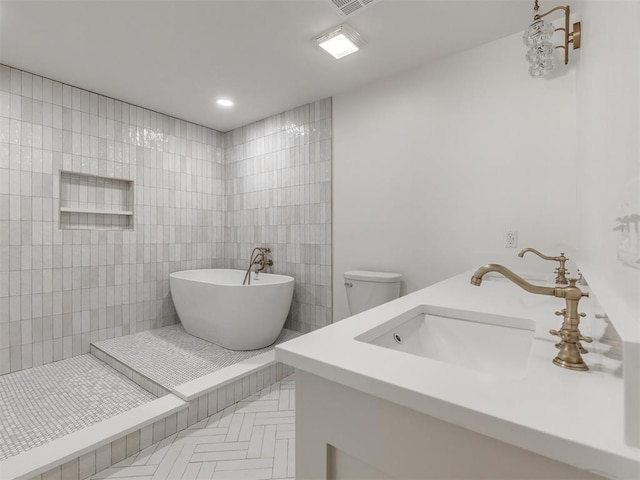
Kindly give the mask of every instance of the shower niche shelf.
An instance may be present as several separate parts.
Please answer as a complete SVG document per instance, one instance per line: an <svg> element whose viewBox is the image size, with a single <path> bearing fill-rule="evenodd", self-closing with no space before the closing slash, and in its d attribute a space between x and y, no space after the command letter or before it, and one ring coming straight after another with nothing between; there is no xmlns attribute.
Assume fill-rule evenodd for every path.
<svg viewBox="0 0 640 480"><path fill-rule="evenodd" d="M100 214L123 215L133 215L133 211L131 211L104 209L80 208L76 207L61 207L60 210L63 213L79 213Z"/></svg>
<svg viewBox="0 0 640 480"><path fill-rule="evenodd" d="M134 182L130 180L99 176L82 173L66 171L60 171L60 229L118 230L128 230L133 229L134 206Z"/></svg>

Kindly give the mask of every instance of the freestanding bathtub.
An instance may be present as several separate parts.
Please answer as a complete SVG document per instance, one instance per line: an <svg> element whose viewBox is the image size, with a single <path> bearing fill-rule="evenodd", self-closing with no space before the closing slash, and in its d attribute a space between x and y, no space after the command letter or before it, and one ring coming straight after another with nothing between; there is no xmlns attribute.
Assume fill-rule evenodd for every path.
<svg viewBox="0 0 640 480"><path fill-rule="evenodd" d="M294 286L294 278L289 276L260 273L257 279L253 272L250 285L241 285L246 271L226 269L201 269L175 272L170 275L170 290L177 313L187 333L232 350L250 350L263 348L275 342L281 332L290 308Z"/></svg>

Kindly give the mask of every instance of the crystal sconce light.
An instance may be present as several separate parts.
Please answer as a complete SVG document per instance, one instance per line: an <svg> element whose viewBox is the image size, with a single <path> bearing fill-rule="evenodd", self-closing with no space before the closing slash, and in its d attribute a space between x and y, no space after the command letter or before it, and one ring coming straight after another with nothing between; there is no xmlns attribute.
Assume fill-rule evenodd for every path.
<svg viewBox="0 0 640 480"><path fill-rule="evenodd" d="M534 78L538 78L546 76L554 70L556 66L556 62L554 56L555 49L559 48L564 49L564 65L568 64L569 56L569 43L573 43L573 50L580 48L580 42L581 24L578 22L573 24L573 31L570 31L570 8L568 5L554 8L543 14L538 14L539 8L538 0L535 0L533 22L525 31L523 37L524 44L530 48L525 57L530 62L529 74ZM565 22L564 27L557 28L550 22L543 19L546 16L558 10L564 10ZM564 44L556 46L551 40L555 32L562 31L564 34Z"/></svg>

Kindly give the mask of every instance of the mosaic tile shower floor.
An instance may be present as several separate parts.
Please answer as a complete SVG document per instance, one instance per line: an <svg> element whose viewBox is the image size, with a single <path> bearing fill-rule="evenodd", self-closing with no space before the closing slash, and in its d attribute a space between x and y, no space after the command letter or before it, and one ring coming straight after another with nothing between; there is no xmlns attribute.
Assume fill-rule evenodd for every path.
<svg viewBox="0 0 640 480"><path fill-rule="evenodd" d="M178 324L102 341L94 342L93 346L167 389L171 389L179 385L219 370L273 349L275 345L299 336L302 333L284 329L274 344L263 349L248 351L234 351L226 349L186 333L182 326Z"/></svg>
<svg viewBox="0 0 640 480"><path fill-rule="evenodd" d="M81 429L154 400L154 396L91 355L87 354L45 365L0 376L0 461L7 458Z"/></svg>

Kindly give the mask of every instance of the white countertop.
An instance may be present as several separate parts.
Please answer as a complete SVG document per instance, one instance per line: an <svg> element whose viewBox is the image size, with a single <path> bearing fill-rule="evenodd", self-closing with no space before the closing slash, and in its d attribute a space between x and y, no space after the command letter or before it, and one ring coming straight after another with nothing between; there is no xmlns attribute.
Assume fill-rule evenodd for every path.
<svg viewBox="0 0 640 480"><path fill-rule="evenodd" d="M619 368L622 363L601 354L609 348L597 343L585 344L590 353L582 356L590 369L587 373L572 371L552 365L558 339L548 333L549 329L558 329L563 321L553 313L564 308L564 299L530 294L511 282L486 279L479 288L469 283L472 270L375 308L277 346L276 360L302 370L539 454L611 478L640 479L640 450L624 443L624 387ZM526 372L522 378L509 378L480 372L358 341L354 338L414 307L423 304L530 319L537 323ZM586 298L580 302L580 310L588 314L581 324L581 333L599 338L605 326L602 321L594 319L594 301Z"/></svg>

